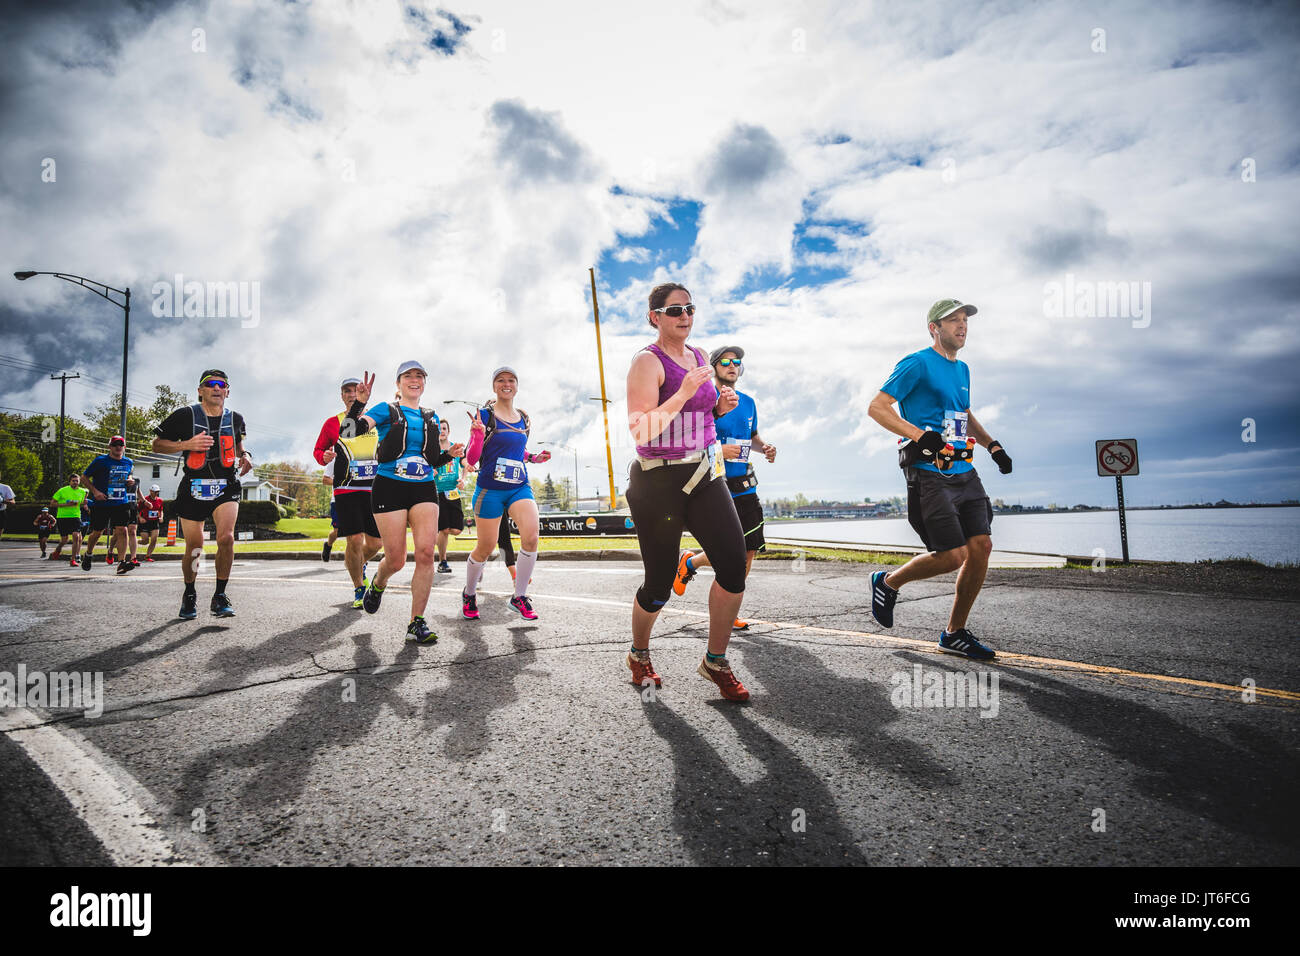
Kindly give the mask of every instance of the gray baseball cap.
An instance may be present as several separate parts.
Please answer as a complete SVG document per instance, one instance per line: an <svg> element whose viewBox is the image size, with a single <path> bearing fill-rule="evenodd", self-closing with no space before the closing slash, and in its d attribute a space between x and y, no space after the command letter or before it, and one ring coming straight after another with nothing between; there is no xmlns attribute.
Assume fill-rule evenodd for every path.
<svg viewBox="0 0 1300 956"><path fill-rule="evenodd" d="M711 352L709 357L711 366L716 365L718 361L725 353L730 352L734 353L738 359L743 360L745 352L743 348L729 345L715 349Z"/></svg>
<svg viewBox="0 0 1300 956"><path fill-rule="evenodd" d="M419 361L409 360L402 363L399 367L396 378L398 379L407 372L413 370L418 370L427 377L428 373Z"/></svg>
<svg viewBox="0 0 1300 956"><path fill-rule="evenodd" d="M361 384L361 380L356 377L352 376L344 379L340 385L340 389L351 385L357 385Z"/></svg>
<svg viewBox="0 0 1300 956"><path fill-rule="evenodd" d="M515 376L516 380L518 380L519 376L515 369L509 366L503 366L494 370L491 381L494 382L498 376L504 372L508 372Z"/></svg>

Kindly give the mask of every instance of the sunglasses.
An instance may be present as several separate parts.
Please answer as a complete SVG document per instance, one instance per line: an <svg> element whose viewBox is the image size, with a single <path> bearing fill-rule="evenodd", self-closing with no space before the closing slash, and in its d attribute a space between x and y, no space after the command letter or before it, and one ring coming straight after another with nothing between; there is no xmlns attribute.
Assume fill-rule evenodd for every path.
<svg viewBox="0 0 1300 956"><path fill-rule="evenodd" d="M741 367L743 363L740 359L721 359L717 364L725 368L732 366Z"/></svg>
<svg viewBox="0 0 1300 956"><path fill-rule="evenodd" d="M220 379L208 379L200 384L204 387L225 389L229 387L229 383Z"/></svg>
<svg viewBox="0 0 1300 956"><path fill-rule="evenodd" d="M670 317L680 317L685 312L688 316L693 316L696 311L696 307L692 304L684 306L677 305L659 308L652 310L653 312L664 314Z"/></svg>

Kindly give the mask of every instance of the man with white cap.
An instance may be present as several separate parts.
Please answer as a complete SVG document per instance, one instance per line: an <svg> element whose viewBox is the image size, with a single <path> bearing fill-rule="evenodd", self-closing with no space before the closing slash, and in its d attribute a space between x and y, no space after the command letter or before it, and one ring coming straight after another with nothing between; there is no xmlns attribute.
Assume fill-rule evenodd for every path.
<svg viewBox="0 0 1300 956"><path fill-rule="evenodd" d="M382 543L371 505L371 492L378 465L376 454L378 443L377 432L355 433L346 427L347 411L358 397L359 377L347 377L341 383L340 396L345 411L325 419L314 449L315 459L322 465L333 465L333 507L337 533L346 540L345 563L354 588L353 608L361 610L367 582L363 572L366 563L376 555Z"/></svg>
<svg viewBox="0 0 1300 956"><path fill-rule="evenodd" d="M901 439L898 459L905 472L908 491L908 520L928 550L891 572L879 571L872 575L872 614L883 627L892 627L897 591L907 583L958 570L956 592L948 622L939 639L939 650L977 660L992 660L996 654L966 629L967 618L983 584L992 547L991 536L992 506L971 461L976 443L986 448L1003 474L1011 473L1013 463L999 442L991 438L970 410L970 371L955 355L966 343L968 320L977 307L947 298L933 304L926 318L933 345L902 358L867 410L871 418Z"/></svg>

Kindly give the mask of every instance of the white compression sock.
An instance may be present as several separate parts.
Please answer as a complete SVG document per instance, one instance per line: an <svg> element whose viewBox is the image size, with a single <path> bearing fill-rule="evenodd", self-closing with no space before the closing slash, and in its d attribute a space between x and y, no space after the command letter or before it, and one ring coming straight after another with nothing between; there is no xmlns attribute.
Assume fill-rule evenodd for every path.
<svg viewBox="0 0 1300 956"><path fill-rule="evenodd" d="M521 550L517 554L515 589L515 597L521 597L525 595L534 569L537 561L537 553Z"/></svg>
<svg viewBox="0 0 1300 956"><path fill-rule="evenodd" d="M485 563L477 561L471 556L467 557L466 566L466 581L465 594L472 596L476 594L477 585L481 577Z"/></svg>

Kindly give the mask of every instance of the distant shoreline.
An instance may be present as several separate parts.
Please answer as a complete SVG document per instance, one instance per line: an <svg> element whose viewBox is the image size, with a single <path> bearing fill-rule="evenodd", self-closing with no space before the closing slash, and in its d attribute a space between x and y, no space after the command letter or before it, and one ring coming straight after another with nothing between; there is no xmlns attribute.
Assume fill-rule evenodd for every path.
<svg viewBox="0 0 1300 956"><path fill-rule="evenodd" d="M1282 503L1260 503L1256 504L1201 505L1176 505L1126 506L1125 512L1142 511L1206 510L1219 511L1255 508L1300 508L1300 504ZM830 518L817 518L792 516L766 517L766 522L792 522L807 523L852 520L884 520L906 518L906 513L863 516L849 516ZM1026 510L995 509L995 515L1060 515L1102 512L1117 512L1118 508L1114 506L1104 507L1099 506L1084 509Z"/></svg>

